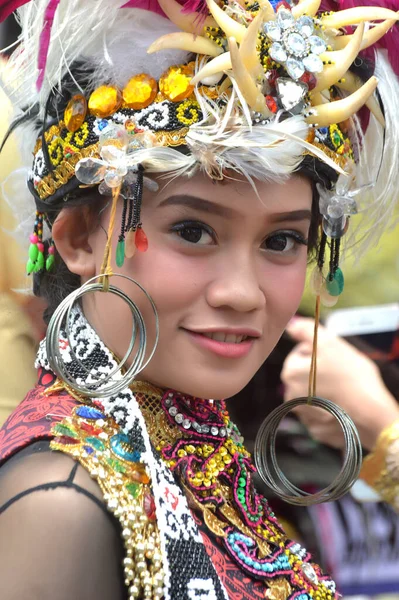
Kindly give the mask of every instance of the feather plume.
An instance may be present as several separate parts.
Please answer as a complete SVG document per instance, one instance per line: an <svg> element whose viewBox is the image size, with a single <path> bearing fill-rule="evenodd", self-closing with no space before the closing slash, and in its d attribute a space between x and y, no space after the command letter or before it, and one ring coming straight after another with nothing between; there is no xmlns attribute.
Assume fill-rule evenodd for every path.
<svg viewBox="0 0 399 600"><path fill-rule="evenodd" d="M157 14L136 8L123 8L124 0L51 0L37 0L18 9L18 17L22 26L21 49L13 54L10 60L10 69L12 73L12 80L7 90L12 99L14 105L25 108L38 102L38 96L35 84L38 77L42 85L39 96L40 104L42 108L52 88L60 85L62 79L72 65L78 60L92 72L92 80L96 86L107 81L121 86L125 85L130 76L145 71L157 79L170 64L185 62L188 53L180 51L167 51L160 57L147 55L147 48L160 36L177 31L176 27L167 19ZM46 10L51 5L53 9L58 1L58 6L53 17L51 31L47 28L42 36L44 22L50 23L51 19L46 19ZM42 70L38 73L38 63ZM104 58L104 47L107 51Z"/></svg>

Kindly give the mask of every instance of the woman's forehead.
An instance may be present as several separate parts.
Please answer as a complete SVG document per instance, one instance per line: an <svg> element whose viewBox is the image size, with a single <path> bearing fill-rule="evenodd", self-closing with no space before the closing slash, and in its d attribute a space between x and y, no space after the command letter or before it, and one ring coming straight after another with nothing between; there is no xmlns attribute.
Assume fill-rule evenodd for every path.
<svg viewBox="0 0 399 600"><path fill-rule="evenodd" d="M161 208L174 207L187 208L228 218L241 217L251 215L257 217L282 215L287 212L309 211L312 203L312 187L310 182L307 178L295 175L283 183L255 181L255 189L248 181L238 177L224 180L222 182L210 180L207 176L199 174L191 178L177 178L165 186L161 186L159 191L151 203L154 207Z"/></svg>

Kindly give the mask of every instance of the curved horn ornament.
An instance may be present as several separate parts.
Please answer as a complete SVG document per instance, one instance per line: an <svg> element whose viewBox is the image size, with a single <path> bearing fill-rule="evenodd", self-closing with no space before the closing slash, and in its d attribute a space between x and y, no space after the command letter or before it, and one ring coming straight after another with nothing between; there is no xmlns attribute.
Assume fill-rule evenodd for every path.
<svg viewBox="0 0 399 600"><path fill-rule="evenodd" d="M321 0L301 0L296 5L292 7L292 13L295 18L298 18L306 14L307 16L314 17L317 13L319 9L321 4Z"/></svg>
<svg viewBox="0 0 399 600"><path fill-rule="evenodd" d="M258 37L258 33L262 25L267 18L265 10L261 9L258 14L247 29L239 49L240 55L244 64L251 74L255 77L264 73L263 67L262 67L257 49Z"/></svg>
<svg viewBox="0 0 399 600"><path fill-rule="evenodd" d="M327 89L341 78L347 71L357 56L361 46L365 26L362 22L357 28L355 32L351 37L350 41L344 49L337 51L323 53L320 57L323 60L331 60L334 64L325 66L322 72L317 79L317 84L314 89L314 93L326 89Z"/></svg>
<svg viewBox="0 0 399 600"><path fill-rule="evenodd" d="M313 124L319 127L324 127L335 123L339 123L349 118L361 108L367 101L377 87L378 81L376 77L372 76L363 86L349 96L340 100L335 101L328 104L313 106L311 110L312 114L308 115L305 119L308 124Z"/></svg>
<svg viewBox="0 0 399 600"><path fill-rule="evenodd" d="M243 25L237 22L233 19L227 15L227 13L218 6L214 0L206 0L209 9L211 13L218 25L224 32L227 38L232 37L236 39L239 44L242 40L246 32L247 28Z"/></svg>
<svg viewBox="0 0 399 600"><path fill-rule="evenodd" d="M243 62L239 52L236 40L233 38L229 38L229 46L234 78L246 102L251 109L260 113L265 116L272 116L266 105L265 98L258 88L255 82L247 70Z"/></svg>
<svg viewBox="0 0 399 600"><path fill-rule="evenodd" d="M358 90L362 86L362 81L351 72L347 72L344 79L339 81L334 85L337 87L352 94ZM384 116L375 95L371 95L365 104L365 105L375 117L382 127L385 127L385 121Z"/></svg>
<svg viewBox="0 0 399 600"><path fill-rule="evenodd" d="M206 17L197 12L186 14L182 14L182 6L175 0L158 0L159 5L170 21L173 23L183 31L188 33L201 34L206 27L216 27L217 25L212 17Z"/></svg>
<svg viewBox="0 0 399 600"><path fill-rule="evenodd" d="M360 50L363 50L373 45L377 42L394 26L396 21L394 19L390 19L376 25L367 29L364 34ZM340 50L344 48L348 43L352 37L352 35L342 35L335 38L330 42L334 47L335 50Z"/></svg>
<svg viewBox="0 0 399 600"><path fill-rule="evenodd" d="M151 54L166 49L178 49L199 54L203 54L215 57L223 53L223 49L211 40L207 38L187 33L176 32L169 34L163 36L154 41L148 49L146 53Z"/></svg>
<svg viewBox="0 0 399 600"><path fill-rule="evenodd" d="M324 16L320 18L321 25L327 28L334 28L338 29L345 26L357 24L361 22L379 20L397 20L397 13L386 8L374 7L355 7Z"/></svg>
<svg viewBox="0 0 399 600"><path fill-rule="evenodd" d="M232 65L231 61L230 52L226 52L221 55L217 57L210 61L199 70L197 74L193 77L191 81L192 85L196 85L204 79L211 76L218 74L222 74L226 71L231 69Z"/></svg>
<svg viewBox="0 0 399 600"><path fill-rule="evenodd" d="M264 20L275 20L276 16L276 14L273 7L269 1L270 0L258 0L258 3L260 7L264 12Z"/></svg>

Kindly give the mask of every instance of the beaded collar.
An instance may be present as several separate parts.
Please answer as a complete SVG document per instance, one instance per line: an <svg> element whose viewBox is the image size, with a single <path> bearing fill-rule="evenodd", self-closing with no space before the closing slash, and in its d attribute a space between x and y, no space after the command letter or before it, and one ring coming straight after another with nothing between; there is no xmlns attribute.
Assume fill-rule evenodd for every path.
<svg viewBox="0 0 399 600"><path fill-rule="evenodd" d="M278 579L286 598L299 595L329 600L334 599L335 589L330 580L322 574L318 566L310 564L310 554L298 544L288 539L266 501L254 488L251 475L255 470L249 453L245 448L239 430L230 420L225 402L199 399L169 390L165 392L144 383L136 382L132 388L146 422L150 439L163 459L182 485L188 498L191 508L201 513L206 526L213 535L221 539L227 552L246 575L265 582L267 592L271 592L270 583Z"/></svg>

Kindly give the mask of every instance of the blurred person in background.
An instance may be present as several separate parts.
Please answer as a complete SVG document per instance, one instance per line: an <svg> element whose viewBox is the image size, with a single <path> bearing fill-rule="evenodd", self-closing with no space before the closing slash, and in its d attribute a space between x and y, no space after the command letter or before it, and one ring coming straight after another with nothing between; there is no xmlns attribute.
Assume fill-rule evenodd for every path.
<svg viewBox="0 0 399 600"><path fill-rule="evenodd" d="M2 383L0 390L0 426L36 381L36 373L34 367L34 359L40 337L45 333L40 315L45 304L31 294L17 292L26 287L25 260L24 250L10 234L15 224L10 207L5 201L0 187L0 365L0 376ZM14 141L8 140L8 152L2 154L0 165L0 181L1 187L11 172L18 168L20 159L18 149ZM11 113L11 106L5 93L0 88L0 140L2 140L9 126ZM2 27L2 43L11 42L12 38ZM0 70L6 69L6 62L4 58L0 60Z"/></svg>

